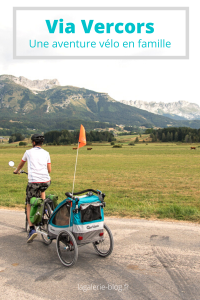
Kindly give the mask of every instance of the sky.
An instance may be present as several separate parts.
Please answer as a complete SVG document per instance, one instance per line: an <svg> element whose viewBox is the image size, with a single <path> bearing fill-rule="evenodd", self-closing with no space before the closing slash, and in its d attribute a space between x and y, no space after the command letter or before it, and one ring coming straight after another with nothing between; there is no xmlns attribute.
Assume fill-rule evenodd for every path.
<svg viewBox="0 0 200 300"><path fill-rule="evenodd" d="M136 1L132 0L115 1L109 0L93 1L89 0L75 1L60 0L56 1L32 0L28 1L24 0L9 0L3 4L0 14L0 74L8 74L16 76L23 76L31 80L40 79L58 79L61 85L69 85L87 88L95 91L107 93L116 100L137 100L161 102L165 103L183 100L193 103L200 104L199 73L200 66L199 45L199 16L200 2L196 0L191 1L187 0L170 0L166 1L154 0L140 0ZM190 58L187 60L153 60L124 60L120 59L110 60L91 60L87 59L79 60L30 60L13 59L13 7L28 6L50 6L54 7L83 6L87 7L96 6L108 7L113 6L118 6L129 7L170 6L174 7L183 6L190 8ZM34 22L37 24L37 17Z"/></svg>

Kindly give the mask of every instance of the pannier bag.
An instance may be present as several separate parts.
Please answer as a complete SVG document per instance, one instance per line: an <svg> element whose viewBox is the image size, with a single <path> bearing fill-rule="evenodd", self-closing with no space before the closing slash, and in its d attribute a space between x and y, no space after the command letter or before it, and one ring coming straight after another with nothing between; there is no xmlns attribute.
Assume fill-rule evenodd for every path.
<svg viewBox="0 0 200 300"><path fill-rule="evenodd" d="M32 197L30 200L31 209L30 212L30 219L31 223L35 225L39 224L42 220L43 211L44 207L44 200L40 198Z"/></svg>
<svg viewBox="0 0 200 300"><path fill-rule="evenodd" d="M53 195L49 194L51 195L49 195L46 197L53 201L54 205L54 210L56 208L58 204L57 205L58 197L59 196Z"/></svg>
<svg viewBox="0 0 200 300"><path fill-rule="evenodd" d="M102 219L101 214L101 209L102 203L97 202L93 202L93 203L82 204L80 207L81 215L81 221L82 223L86 222L90 222L96 220L100 220Z"/></svg>

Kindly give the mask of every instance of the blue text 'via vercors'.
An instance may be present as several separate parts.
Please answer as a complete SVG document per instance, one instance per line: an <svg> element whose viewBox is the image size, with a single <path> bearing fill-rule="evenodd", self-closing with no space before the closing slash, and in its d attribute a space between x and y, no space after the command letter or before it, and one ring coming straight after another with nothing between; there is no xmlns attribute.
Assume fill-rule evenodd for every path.
<svg viewBox="0 0 200 300"><path fill-rule="evenodd" d="M125 32L130 34L135 33L141 33L145 32L148 34L150 34L154 32L154 23L137 23L135 24L131 22L127 23L123 23L121 22L114 24L116 23L103 23L97 22L99 23L94 23L94 20L90 20L86 22L85 20L81 20L81 24L83 29L86 34L90 34L91 32L95 32L99 34L117 32L115 33L121 34ZM64 22L63 18L58 20L49 21L51 20L45 20L48 30L50 34L54 34L56 32L63 34L62 33L72 34L75 33L75 24L73 23L62 23Z"/></svg>

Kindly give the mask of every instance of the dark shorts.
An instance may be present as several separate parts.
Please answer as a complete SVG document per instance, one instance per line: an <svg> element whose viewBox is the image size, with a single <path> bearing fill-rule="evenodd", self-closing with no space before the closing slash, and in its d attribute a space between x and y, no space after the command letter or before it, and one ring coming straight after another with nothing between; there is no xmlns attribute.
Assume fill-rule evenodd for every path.
<svg viewBox="0 0 200 300"><path fill-rule="evenodd" d="M49 182L39 183L29 183L27 184L26 193L26 203L30 204L30 199L33 197L40 198L41 194L41 192L43 192L50 186L51 182L50 180Z"/></svg>

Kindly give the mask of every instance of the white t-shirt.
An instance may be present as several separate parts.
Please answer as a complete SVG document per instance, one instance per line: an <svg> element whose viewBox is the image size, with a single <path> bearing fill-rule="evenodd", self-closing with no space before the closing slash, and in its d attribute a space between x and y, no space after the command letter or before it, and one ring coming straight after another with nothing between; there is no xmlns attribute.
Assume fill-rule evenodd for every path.
<svg viewBox="0 0 200 300"><path fill-rule="evenodd" d="M28 181L30 182L37 183L41 183L50 181L50 177L47 168L47 164L51 163L49 152L39 147L35 146L35 147L25 152L23 158L22 156L22 161L27 161L28 163Z"/></svg>

